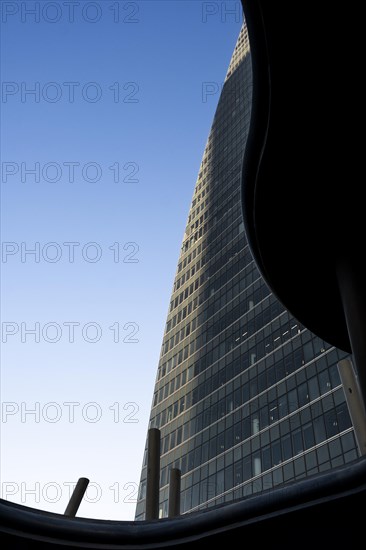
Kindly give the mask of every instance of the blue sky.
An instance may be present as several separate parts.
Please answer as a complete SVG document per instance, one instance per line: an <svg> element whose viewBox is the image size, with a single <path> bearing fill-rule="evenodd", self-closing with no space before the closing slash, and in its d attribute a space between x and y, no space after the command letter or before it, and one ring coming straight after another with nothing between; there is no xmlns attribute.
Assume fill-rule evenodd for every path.
<svg viewBox="0 0 366 550"><path fill-rule="evenodd" d="M1 497L26 505L60 513L64 512L72 483L83 475L93 482L80 509L79 516L112 519L133 519L150 407L163 332L182 237L199 166L220 93L201 95L206 82L221 87L241 25L240 2L162 1L157 0L80 2L1 2L1 74L2 86L1 109L1 318L2 338L1 361Z"/></svg>

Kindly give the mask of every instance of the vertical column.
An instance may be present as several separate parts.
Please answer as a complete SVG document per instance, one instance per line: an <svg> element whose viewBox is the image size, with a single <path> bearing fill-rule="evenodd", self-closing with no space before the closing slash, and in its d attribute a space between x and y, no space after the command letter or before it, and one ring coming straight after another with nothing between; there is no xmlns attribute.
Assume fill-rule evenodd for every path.
<svg viewBox="0 0 366 550"><path fill-rule="evenodd" d="M148 432L147 466L146 498L146 515L145 513L146 520L159 519L159 494L160 472L160 430L151 427Z"/></svg>
<svg viewBox="0 0 366 550"><path fill-rule="evenodd" d="M66 508L64 515L70 517L75 517L87 488L89 483L89 479L85 478L79 478L69 502Z"/></svg>
<svg viewBox="0 0 366 550"><path fill-rule="evenodd" d="M181 482L181 470L174 468L170 470L169 495L169 500L168 517L172 518L180 515L180 504Z"/></svg>
<svg viewBox="0 0 366 550"><path fill-rule="evenodd" d="M366 273L361 259L362 255L361 251L356 252L351 249L346 256L339 261L337 268L337 272L339 288L353 356L355 370L357 374L359 388L364 410L366 401L366 292L365 281Z"/></svg>
<svg viewBox="0 0 366 550"><path fill-rule="evenodd" d="M352 364L349 359L343 359L338 364L338 369L343 387L348 408L360 454L362 456L366 456L366 415L361 394Z"/></svg>

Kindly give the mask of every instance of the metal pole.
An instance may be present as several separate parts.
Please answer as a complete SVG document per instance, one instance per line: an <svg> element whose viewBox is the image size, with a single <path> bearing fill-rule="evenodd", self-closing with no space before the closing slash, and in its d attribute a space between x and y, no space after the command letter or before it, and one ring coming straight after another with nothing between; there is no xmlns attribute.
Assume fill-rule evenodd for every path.
<svg viewBox="0 0 366 550"><path fill-rule="evenodd" d="M343 359L338 364L338 368L346 399L350 416L354 428L354 432L361 456L366 456L366 414L363 405L362 397L360 391L352 364L352 362L348 359Z"/></svg>
<svg viewBox="0 0 366 550"><path fill-rule="evenodd" d="M75 517L87 488L89 483L89 479L85 478L79 478L69 502L66 508L64 515L70 517Z"/></svg>
<svg viewBox="0 0 366 550"><path fill-rule="evenodd" d="M181 470L174 468L170 470L169 493L169 500L168 517L172 518L180 515L180 504L181 482Z"/></svg>
<svg viewBox="0 0 366 550"><path fill-rule="evenodd" d="M366 400L366 296L365 275L363 266L349 254L349 256L342 259L337 266L337 272L339 288L353 356L355 370L357 375L358 383L360 391L360 397L364 411Z"/></svg>
<svg viewBox="0 0 366 550"><path fill-rule="evenodd" d="M145 513L146 520L159 519L159 495L160 473L160 430L151 427L148 432L147 466L146 504L146 515Z"/></svg>

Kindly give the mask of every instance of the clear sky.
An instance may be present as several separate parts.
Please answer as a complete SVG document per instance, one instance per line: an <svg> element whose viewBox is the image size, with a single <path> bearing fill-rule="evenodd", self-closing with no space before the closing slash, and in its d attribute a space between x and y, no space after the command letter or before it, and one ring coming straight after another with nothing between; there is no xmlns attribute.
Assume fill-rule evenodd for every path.
<svg viewBox="0 0 366 550"><path fill-rule="evenodd" d="M242 23L240 1L204 2L198 0L84 1L1 1L1 238L2 244L1 281L1 496L12 501L59 513L64 512L73 482L84 475L93 482L79 511L79 516L122 520L133 518L153 389L166 316L183 233L200 162L230 58Z"/></svg>

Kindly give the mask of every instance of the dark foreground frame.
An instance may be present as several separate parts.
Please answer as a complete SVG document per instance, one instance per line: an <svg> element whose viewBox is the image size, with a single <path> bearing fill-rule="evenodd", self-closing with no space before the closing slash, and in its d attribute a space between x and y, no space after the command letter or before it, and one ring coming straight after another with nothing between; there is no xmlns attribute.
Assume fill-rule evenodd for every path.
<svg viewBox="0 0 366 550"><path fill-rule="evenodd" d="M184 515L176 519L166 519L149 522L117 522L76 518L66 518L60 515L48 513L0 501L0 540L4 549L35 550L61 549L67 547L76 548L122 550L133 549L182 548L197 549L208 548L214 543L225 544L227 548L245 547L254 544L276 550L289 550L321 547L339 549L345 546L350 549L356 548L357 537L363 538L363 524L356 519L364 506L366 495L366 460L361 460L347 467L343 467L326 474L319 475L247 499L213 508L207 511Z"/></svg>

